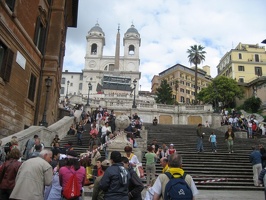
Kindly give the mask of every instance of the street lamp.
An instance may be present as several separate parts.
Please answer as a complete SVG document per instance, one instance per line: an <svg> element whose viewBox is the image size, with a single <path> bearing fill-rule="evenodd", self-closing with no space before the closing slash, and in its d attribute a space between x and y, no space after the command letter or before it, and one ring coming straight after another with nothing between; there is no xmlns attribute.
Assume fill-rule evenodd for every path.
<svg viewBox="0 0 266 200"><path fill-rule="evenodd" d="M133 82L134 88L133 87L134 91L134 95L132 108L137 108L135 99L136 95L135 93L136 91L136 84L137 82L135 78Z"/></svg>
<svg viewBox="0 0 266 200"><path fill-rule="evenodd" d="M89 101L89 95L90 91L92 88L92 86L90 82L88 84L88 95L86 107L87 105L89 107L90 106Z"/></svg>
<svg viewBox="0 0 266 200"><path fill-rule="evenodd" d="M46 115L47 110L48 96L50 86L51 88L52 83L52 79L48 76L49 77L45 79L46 91L46 96L44 110L43 114L42 119L39 123L40 126L44 126L47 127L48 125L47 120L46 122L46 117L47 113Z"/></svg>
<svg viewBox="0 0 266 200"><path fill-rule="evenodd" d="M68 99L68 89L70 82L68 79L67 84L67 88L66 95L66 99Z"/></svg>

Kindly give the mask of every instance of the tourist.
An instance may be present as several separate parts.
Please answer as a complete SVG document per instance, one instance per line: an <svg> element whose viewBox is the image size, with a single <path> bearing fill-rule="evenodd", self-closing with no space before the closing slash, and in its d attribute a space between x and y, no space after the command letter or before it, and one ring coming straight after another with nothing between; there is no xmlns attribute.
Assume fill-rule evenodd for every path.
<svg viewBox="0 0 266 200"><path fill-rule="evenodd" d="M66 160L64 159L62 160L60 160L54 168L54 172L52 184L50 186L46 186L45 189L44 196L44 200L61 200L61 196L62 188L60 184L59 175L59 169L64 166L65 166L66 162Z"/></svg>
<svg viewBox="0 0 266 200"><path fill-rule="evenodd" d="M155 164L156 164L155 162L157 158L157 156L154 152L154 150L152 146L148 146L147 151L149 151L145 154L146 162L146 173L147 187L150 186L150 182L154 179L155 179L155 174L156 168Z"/></svg>
<svg viewBox="0 0 266 200"><path fill-rule="evenodd" d="M265 185L264 186L264 192L265 200L266 200L266 177L265 176L266 172L266 168L262 169L262 170L260 174L258 180L259 178L259 186Z"/></svg>
<svg viewBox="0 0 266 200"><path fill-rule="evenodd" d="M2 145L2 140L0 140L0 168L1 166L5 161L6 157L6 155L5 150L3 146Z"/></svg>
<svg viewBox="0 0 266 200"><path fill-rule="evenodd" d="M216 137L216 136L213 131L212 132L209 138L209 142L211 143L212 153L216 152L215 153L217 152L217 147L216 142L217 144Z"/></svg>
<svg viewBox="0 0 266 200"><path fill-rule="evenodd" d="M128 158L124 157L122 157L122 162L125 168L129 171L130 175L129 186L129 192L128 194L129 200L142 200L142 196L141 193L144 188L144 186L141 180L138 176L134 169L132 167L129 163L129 162Z"/></svg>
<svg viewBox="0 0 266 200"><path fill-rule="evenodd" d="M17 173L22 163L17 160L21 158L20 157L21 155L19 150L16 148L15 148L11 150L8 156L8 160L1 166L0 171L0 179L2 180L0 184L0 199L3 200L8 200L10 196L15 185L15 181Z"/></svg>
<svg viewBox="0 0 266 200"><path fill-rule="evenodd" d="M104 199L107 200L128 200L128 190L130 175L128 171L126 170L121 162L122 160L121 153L117 151L113 151L110 156L112 165L108 167L103 176L100 182L99 188L103 190L104 192Z"/></svg>
<svg viewBox="0 0 266 200"><path fill-rule="evenodd" d="M198 126L196 130L197 140L197 150L198 154L200 152L204 152L203 143L204 133L202 131L202 124L200 124L202 123L198 124Z"/></svg>
<svg viewBox="0 0 266 200"><path fill-rule="evenodd" d="M60 140L60 139L58 135L55 135L55 137L52 142L51 145L53 148L57 142L58 144Z"/></svg>
<svg viewBox="0 0 266 200"><path fill-rule="evenodd" d="M100 166L102 173L98 176L96 178L93 185L92 200L102 200L106 199L104 197L104 192L103 190L99 188L100 182L104 174L104 173L106 170L110 165L110 164L109 160L103 160L100 165Z"/></svg>
<svg viewBox="0 0 266 200"><path fill-rule="evenodd" d="M78 145L82 145L82 135L85 130L83 125L82 122L79 122L79 123L76 128L77 132L77 143Z"/></svg>
<svg viewBox="0 0 266 200"><path fill-rule="evenodd" d="M249 157L249 160L252 164L253 172L253 176L254 186L258 187L259 185L258 178L262 169L261 159L261 155L259 151L257 150L255 146L253 146L252 149L252 151Z"/></svg>
<svg viewBox="0 0 266 200"><path fill-rule="evenodd" d="M163 173L167 172L168 171L169 171L168 161L167 157L164 157L160 159L160 165L163 167L162 172Z"/></svg>
<svg viewBox="0 0 266 200"><path fill-rule="evenodd" d="M258 145L259 149L259 150L261 154L262 164L262 168L265 168L266 166L266 151L263 145L261 144Z"/></svg>
<svg viewBox="0 0 266 200"><path fill-rule="evenodd" d="M98 133L99 133L97 129L96 130L96 126L93 126L89 134L90 134L89 147L89 148L92 152L93 148L93 146L96 145L100 145L100 142L98 137Z"/></svg>
<svg viewBox="0 0 266 200"><path fill-rule="evenodd" d="M184 171L182 168L182 157L180 154L174 153L169 156L169 171L174 177L175 178L179 178L181 174L182 177L183 176L185 172ZM161 196L164 200L164 193L165 187L169 180L169 179L166 174L160 174L157 178L153 186L152 185L152 189L154 192L153 200L159 200ZM189 174L186 174L185 179L185 180L189 186L192 191L193 197L193 199L195 199L195 195L198 194L198 191L194 182L192 178Z"/></svg>
<svg viewBox="0 0 266 200"><path fill-rule="evenodd" d="M104 144L105 142L106 135L111 133L111 128L108 123L109 122L105 122L105 123L101 130L101 143Z"/></svg>
<svg viewBox="0 0 266 200"><path fill-rule="evenodd" d="M77 130L76 129L74 125L75 124L72 124L69 129L67 133L67 135L75 135Z"/></svg>
<svg viewBox="0 0 266 200"><path fill-rule="evenodd" d="M44 186L48 186L51 185L53 177L53 172L52 167L49 163L51 162L52 154L53 153L49 150L41 150L40 157L36 157L23 162L17 174L15 186L10 196L11 199L31 199L42 200L44 199L43 194L44 196Z"/></svg>
<svg viewBox="0 0 266 200"><path fill-rule="evenodd" d="M125 154L126 152L125 157L127 157L129 160L129 162L132 167L136 167L136 165L140 163L137 157L137 156L132 153L132 148L133 147L127 146L124 148Z"/></svg>
<svg viewBox="0 0 266 200"><path fill-rule="evenodd" d="M229 155L230 154L234 152L233 146L234 144L234 136L235 138L234 133L232 130L232 128L230 125L229 127L225 134L225 140L227 143Z"/></svg>
<svg viewBox="0 0 266 200"><path fill-rule="evenodd" d="M38 138L38 135L34 135L34 137L30 139L28 139L25 145L25 149L23 154L25 159L29 159L29 154L31 153L31 149L32 149L35 143L35 139Z"/></svg>
<svg viewBox="0 0 266 200"><path fill-rule="evenodd" d="M170 145L166 153L166 156L169 157L169 155L174 154L176 151L175 147L174 149L174 144L170 144Z"/></svg>
<svg viewBox="0 0 266 200"><path fill-rule="evenodd" d="M158 123L158 119L155 117L153 120L153 124L155 127Z"/></svg>
<svg viewBox="0 0 266 200"><path fill-rule="evenodd" d="M74 173L76 174L78 181L78 186L82 195L82 188L84 184L85 180L86 172L84 167L79 165L81 164L80 163L78 159L78 154L74 151L72 150L67 153L67 156L66 165L60 168L59 171L59 176L60 184L62 187L62 191L64 191L64 189L66 186L68 182L68 181ZM63 192L62 193L63 195Z"/></svg>

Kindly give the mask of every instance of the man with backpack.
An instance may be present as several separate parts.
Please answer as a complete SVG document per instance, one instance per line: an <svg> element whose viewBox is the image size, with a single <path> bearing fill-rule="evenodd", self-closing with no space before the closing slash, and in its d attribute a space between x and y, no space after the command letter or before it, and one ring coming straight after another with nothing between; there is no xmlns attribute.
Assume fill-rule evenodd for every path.
<svg viewBox="0 0 266 200"><path fill-rule="evenodd" d="M189 199L193 200L195 199L195 195L199 193L194 182L191 176L185 173L183 169L182 168L182 156L176 153L169 155L169 171L163 174L160 174L157 178L152 188L154 192L153 200L159 200L162 195L163 200L174 199Z"/></svg>

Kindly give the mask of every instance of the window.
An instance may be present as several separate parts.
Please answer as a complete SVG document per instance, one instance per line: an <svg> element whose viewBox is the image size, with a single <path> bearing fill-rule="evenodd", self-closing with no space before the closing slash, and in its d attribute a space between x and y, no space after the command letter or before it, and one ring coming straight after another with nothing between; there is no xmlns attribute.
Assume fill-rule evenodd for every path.
<svg viewBox="0 0 266 200"><path fill-rule="evenodd" d="M6 0L6 3L11 11L14 12L15 2L17 1L13 0Z"/></svg>
<svg viewBox="0 0 266 200"><path fill-rule="evenodd" d="M70 86L73 86L73 83L70 83Z"/></svg>
<svg viewBox="0 0 266 200"><path fill-rule="evenodd" d="M229 73L233 72L232 71L232 67L229 68Z"/></svg>
<svg viewBox="0 0 266 200"><path fill-rule="evenodd" d="M35 98L36 85L37 79L35 75L31 74L30 82L29 86L28 95L28 99L32 101L33 103Z"/></svg>
<svg viewBox="0 0 266 200"><path fill-rule="evenodd" d="M243 83L244 83L244 78L243 77L239 77L239 78L238 82Z"/></svg>
<svg viewBox="0 0 266 200"><path fill-rule="evenodd" d="M186 90L186 93L189 94L190 94L190 90Z"/></svg>
<svg viewBox="0 0 266 200"><path fill-rule="evenodd" d="M0 76L4 81L9 82L11 74L13 61L14 53L14 52L9 49L0 41Z"/></svg>
<svg viewBox="0 0 266 200"><path fill-rule="evenodd" d="M91 49L91 55L96 55L97 53L97 44L93 43L95 44L92 44Z"/></svg>
<svg viewBox="0 0 266 200"><path fill-rule="evenodd" d="M239 59L242 59L242 54L240 52L238 55Z"/></svg>
<svg viewBox="0 0 266 200"><path fill-rule="evenodd" d="M79 90L82 90L82 83L79 83Z"/></svg>
<svg viewBox="0 0 266 200"><path fill-rule="evenodd" d="M190 87L190 83L185 83L187 84L185 85Z"/></svg>
<svg viewBox="0 0 266 200"><path fill-rule="evenodd" d="M238 66L238 71L245 71L245 70L244 66Z"/></svg>
<svg viewBox="0 0 266 200"><path fill-rule="evenodd" d="M184 93L184 89L182 88L180 88L180 92Z"/></svg>
<svg viewBox="0 0 266 200"><path fill-rule="evenodd" d="M65 92L65 88L63 87L61 87L60 91L60 95L61 93L63 95Z"/></svg>
<svg viewBox="0 0 266 200"><path fill-rule="evenodd" d="M255 67L255 75L260 76L262 76L262 68L260 67Z"/></svg>
<svg viewBox="0 0 266 200"><path fill-rule="evenodd" d="M190 103L190 99L188 98L186 98L186 103L190 104L188 103Z"/></svg>
<svg viewBox="0 0 266 200"><path fill-rule="evenodd" d="M255 62L259 62L259 55L257 54L255 54Z"/></svg>
<svg viewBox="0 0 266 200"><path fill-rule="evenodd" d="M134 55L135 53L135 49L134 45L130 45L129 48L129 55Z"/></svg>
<svg viewBox="0 0 266 200"><path fill-rule="evenodd" d="M66 82L66 78L62 78L61 80L61 84L65 84Z"/></svg>
<svg viewBox="0 0 266 200"><path fill-rule="evenodd" d="M80 80L83 80L83 76L84 75L80 74Z"/></svg>
<svg viewBox="0 0 266 200"><path fill-rule="evenodd" d="M43 50L44 52L45 38L46 28L44 22L45 24L45 19L43 19L40 15L37 19L36 25L35 28L34 42L37 47L42 54L44 53Z"/></svg>
<svg viewBox="0 0 266 200"><path fill-rule="evenodd" d="M183 104L185 101L185 99L182 95L180 100Z"/></svg>

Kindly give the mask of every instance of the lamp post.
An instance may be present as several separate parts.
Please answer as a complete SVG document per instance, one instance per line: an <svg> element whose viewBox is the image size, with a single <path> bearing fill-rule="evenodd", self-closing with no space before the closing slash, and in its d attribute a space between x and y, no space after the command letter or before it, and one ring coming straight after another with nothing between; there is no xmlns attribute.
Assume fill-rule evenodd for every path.
<svg viewBox="0 0 266 200"><path fill-rule="evenodd" d="M70 82L68 79L67 84L67 88L66 95L66 99L68 99L68 89Z"/></svg>
<svg viewBox="0 0 266 200"><path fill-rule="evenodd" d="M133 82L134 88L134 95L132 108L137 108L135 99L136 95L135 93L136 91L136 84L137 82L135 78Z"/></svg>
<svg viewBox="0 0 266 200"><path fill-rule="evenodd" d="M46 94L45 103L44 110L43 114L42 119L39 123L40 126L44 126L47 127L48 125L47 120L46 122L46 117L47 113L46 115L47 110L48 96L50 86L51 88L52 83L52 79L48 76L49 77L45 79L46 90Z"/></svg>
<svg viewBox="0 0 266 200"><path fill-rule="evenodd" d="M90 107L88 106L90 106L89 101L89 95L90 91L92 88L92 86L90 82L88 84L88 96L86 106Z"/></svg>

